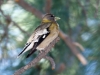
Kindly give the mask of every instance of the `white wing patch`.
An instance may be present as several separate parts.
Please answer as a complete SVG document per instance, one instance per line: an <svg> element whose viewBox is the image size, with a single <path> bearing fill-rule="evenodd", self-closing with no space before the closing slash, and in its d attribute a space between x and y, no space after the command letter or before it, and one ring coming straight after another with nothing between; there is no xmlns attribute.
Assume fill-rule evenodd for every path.
<svg viewBox="0 0 100 75"><path fill-rule="evenodd" d="M32 41L37 42L38 42L39 38L38 37L39 35L43 35L49 33L47 30L48 29L43 29L45 30L41 30L35 33L35 36L32 40ZM45 36L44 35L44 37L45 37Z"/></svg>
<svg viewBox="0 0 100 75"><path fill-rule="evenodd" d="M45 30L41 30L35 33L35 37L33 38L32 39L31 43L26 49L23 53L31 49L32 49L32 48L34 44L34 43L39 41L39 35L44 35L43 38L45 38L45 35L44 34L50 33L46 30L48 29L43 29Z"/></svg>
<svg viewBox="0 0 100 75"><path fill-rule="evenodd" d="M43 29L45 30L41 30L35 33L35 35L41 35L49 33L47 30L48 29Z"/></svg>
<svg viewBox="0 0 100 75"><path fill-rule="evenodd" d="M45 35L44 34L42 38L45 38L47 36Z"/></svg>

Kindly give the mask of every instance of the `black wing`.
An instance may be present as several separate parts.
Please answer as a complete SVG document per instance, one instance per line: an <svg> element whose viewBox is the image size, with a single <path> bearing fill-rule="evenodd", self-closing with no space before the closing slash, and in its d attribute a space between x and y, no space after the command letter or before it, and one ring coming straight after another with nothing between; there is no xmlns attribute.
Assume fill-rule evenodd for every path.
<svg viewBox="0 0 100 75"><path fill-rule="evenodd" d="M20 56L26 49L31 43L27 43L25 47L24 47L22 51L18 56Z"/></svg>
<svg viewBox="0 0 100 75"><path fill-rule="evenodd" d="M27 49L30 44L31 46L32 40L33 40L36 33L37 32L41 30L47 29L48 32L48 29L51 24L52 23L44 23L46 24L42 23L41 25L36 28L34 32L30 37L28 40L26 45L23 50L18 56L19 56L23 53L24 53L26 49ZM46 37L49 33L45 34L39 35L39 41L34 43L32 50L30 52L27 57L29 56L36 51L37 50L35 50L38 45L44 40L43 36L45 35L45 39ZM35 44L36 44L36 45L35 46Z"/></svg>
<svg viewBox="0 0 100 75"><path fill-rule="evenodd" d="M27 58L33 54L36 50L36 48L46 37L50 34L49 33L41 35L38 42L35 42L33 47L30 51L30 53L25 57ZM45 37L44 38L44 36L45 36Z"/></svg>

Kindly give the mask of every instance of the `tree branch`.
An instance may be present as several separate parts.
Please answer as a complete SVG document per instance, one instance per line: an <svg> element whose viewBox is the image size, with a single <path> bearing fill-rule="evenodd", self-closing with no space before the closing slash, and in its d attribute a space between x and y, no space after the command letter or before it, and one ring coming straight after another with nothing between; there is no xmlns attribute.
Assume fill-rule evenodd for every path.
<svg viewBox="0 0 100 75"><path fill-rule="evenodd" d="M35 15L37 17L41 19L42 19L42 15L43 15L41 12L30 5L23 0L15 0L16 3L20 5L20 6L24 8L28 11L29 11Z"/></svg>
<svg viewBox="0 0 100 75"><path fill-rule="evenodd" d="M46 0L45 3L45 11L46 13L50 13L51 8L52 0Z"/></svg>
<svg viewBox="0 0 100 75"><path fill-rule="evenodd" d="M21 74L28 69L37 64L40 60L40 59L45 58L52 60L50 59L52 58L45 57L47 54L55 44L59 39L58 37L53 41L51 42L49 46L44 49L44 52L40 53L35 59L28 64L18 70L13 74L16 75L20 75Z"/></svg>
<svg viewBox="0 0 100 75"><path fill-rule="evenodd" d="M52 69L55 69L55 63L53 59L54 58L52 58L49 56L45 56L44 58L50 61L51 65L52 65Z"/></svg>
<svg viewBox="0 0 100 75"><path fill-rule="evenodd" d="M86 65L87 63L87 61L82 54L78 51L76 47L73 43L73 42L69 37L69 36L65 34L64 34L61 30L59 35L69 47L74 55L78 58L83 65Z"/></svg>

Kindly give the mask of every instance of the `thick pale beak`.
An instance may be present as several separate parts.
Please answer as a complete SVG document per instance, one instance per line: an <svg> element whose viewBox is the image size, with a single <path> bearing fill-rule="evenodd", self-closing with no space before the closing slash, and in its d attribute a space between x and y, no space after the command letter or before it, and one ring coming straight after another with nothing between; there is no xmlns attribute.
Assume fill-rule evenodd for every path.
<svg viewBox="0 0 100 75"><path fill-rule="evenodd" d="M59 20L60 18L59 17L55 17L55 21Z"/></svg>

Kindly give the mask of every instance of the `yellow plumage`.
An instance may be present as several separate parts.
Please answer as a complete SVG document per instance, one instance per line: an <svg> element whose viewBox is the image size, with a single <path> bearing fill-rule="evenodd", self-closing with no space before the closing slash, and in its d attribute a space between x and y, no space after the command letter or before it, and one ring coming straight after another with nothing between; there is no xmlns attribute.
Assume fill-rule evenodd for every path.
<svg viewBox="0 0 100 75"><path fill-rule="evenodd" d="M50 33L40 45L38 46L37 47L38 50L42 50L48 46L56 37L58 37L59 32L59 28L57 23L55 22L51 24L49 28Z"/></svg>

